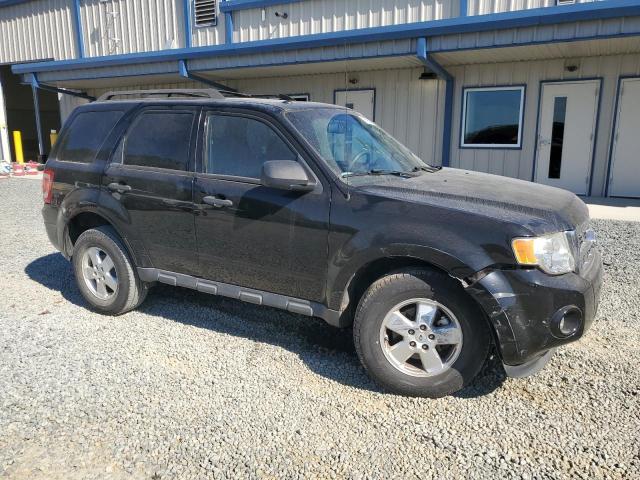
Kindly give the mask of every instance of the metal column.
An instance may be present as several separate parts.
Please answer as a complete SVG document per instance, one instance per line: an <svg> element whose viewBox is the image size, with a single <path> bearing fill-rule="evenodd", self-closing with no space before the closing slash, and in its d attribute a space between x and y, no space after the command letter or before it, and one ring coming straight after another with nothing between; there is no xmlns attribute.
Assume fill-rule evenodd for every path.
<svg viewBox="0 0 640 480"><path fill-rule="evenodd" d="M44 152L44 141L41 123L40 113L39 96L38 90L37 86L32 83L31 87L33 96L35 116L36 125L38 142L38 152L39 150L38 161L40 163L44 163L46 160L46 156Z"/></svg>

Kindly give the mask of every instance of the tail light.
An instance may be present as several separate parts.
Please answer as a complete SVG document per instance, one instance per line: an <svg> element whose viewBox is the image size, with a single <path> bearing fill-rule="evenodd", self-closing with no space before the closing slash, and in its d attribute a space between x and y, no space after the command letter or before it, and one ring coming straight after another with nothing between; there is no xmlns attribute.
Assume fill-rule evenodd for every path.
<svg viewBox="0 0 640 480"><path fill-rule="evenodd" d="M43 199L45 204L51 204L52 200L53 193L54 171L50 169L45 169L43 172L42 183L42 187Z"/></svg>

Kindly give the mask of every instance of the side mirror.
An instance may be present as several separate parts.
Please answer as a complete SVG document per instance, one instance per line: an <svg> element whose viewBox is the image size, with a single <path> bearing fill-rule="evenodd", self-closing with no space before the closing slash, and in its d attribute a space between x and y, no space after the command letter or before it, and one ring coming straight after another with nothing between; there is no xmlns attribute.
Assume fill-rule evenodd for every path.
<svg viewBox="0 0 640 480"><path fill-rule="evenodd" d="M273 161L268 161L263 164L261 176L261 184L268 187L286 190L299 191L308 191L313 189L313 184L311 183L306 171L298 162L287 160L275 160Z"/></svg>

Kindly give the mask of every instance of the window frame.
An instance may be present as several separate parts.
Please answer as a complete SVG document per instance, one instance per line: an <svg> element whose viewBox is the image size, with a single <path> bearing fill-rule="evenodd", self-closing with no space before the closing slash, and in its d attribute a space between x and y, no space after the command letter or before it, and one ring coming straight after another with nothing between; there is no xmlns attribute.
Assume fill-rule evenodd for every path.
<svg viewBox="0 0 640 480"><path fill-rule="evenodd" d="M526 85L510 85L483 87L464 87L462 91L462 108L460 124L459 149L486 149L509 150L519 150L523 148L524 120L526 92ZM465 143L466 122L468 95L471 92L502 91L514 91L516 90L520 91L519 119L518 120L518 140L516 144L483 144Z"/></svg>
<svg viewBox="0 0 640 480"><path fill-rule="evenodd" d="M248 184L261 185L261 179L259 178L210 173L206 172L206 160L208 157L209 144L208 139L208 131L210 118L214 116L230 116L251 119L262 123L272 130L291 150L296 156L296 161L301 164L312 180L314 185L319 183L317 177L304 160L299 150L280 130L276 124L261 116L246 112L211 110L204 110L202 114L203 119L202 128L201 141L198 141L199 145L199 165L196 173L208 178L238 182Z"/></svg>
<svg viewBox="0 0 640 480"><path fill-rule="evenodd" d="M68 118L58 139L55 143L48 156L57 162L76 165L93 165L99 157L107 141L116 129L127 117L127 110L123 108L107 108L103 109L88 109L78 110ZM115 123L109 132L105 136L102 142L97 148L94 158L89 162L80 162L69 160L64 160L59 158L60 151L71 132L71 127L80 115L94 113L102 113L104 112L120 112L121 116Z"/></svg>
<svg viewBox="0 0 640 480"><path fill-rule="evenodd" d="M110 155L110 164L119 166L121 168L137 170L164 172L170 172L178 174L193 174L195 170L194 160L195 156L194 141L197 141L196 137L197 133L197 125L200 115L201 107L190 108L181 106L174 108L168 105L162 105L158 106L148 107L139 110L131 117L127 126L126 130L114 147ZM126 144L133 129L141 117L148 113L188 113L192 115L192 119L191 130L189 140L189 156L186 170L179 170L175 169L151 166L128 164L124 162L126 146ZM115 158L117 153L120 153L119 160Z"/></svg>

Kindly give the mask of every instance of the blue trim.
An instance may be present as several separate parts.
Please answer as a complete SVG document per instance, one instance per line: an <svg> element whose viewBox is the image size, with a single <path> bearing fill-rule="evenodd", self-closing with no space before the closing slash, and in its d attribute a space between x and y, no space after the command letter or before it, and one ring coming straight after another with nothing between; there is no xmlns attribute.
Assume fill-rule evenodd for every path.
<svg viewBox="0 0 640 480"><path fill-rule="evenodd" d="M11 6L24 3L27 3L35 0L0 0L0 8L5 7Z"/></svg>
<svg viewBox="0 0 640 480"><path fill-rule="evenodd" d="M524 136L525 117L527 93L527 84L503 84L499 85L483 84L484 85L468 86L463 87L461 95L460 123L458 144L458 148L462 150L466 149L481 150L523 150ZM465 95L468 90L489 89L511 89L522 89L521 107L520 116L519 145L487 145L485 146L481 144L463 145L464 129L464 116L466 105L466 100Z"/></svg>
<svg viewBox="0 0 640 480"><path fill-rule="evenodd" d="M444 119L442 142L442 166L446 167L450 166L452 143L453 105L455 86L455 78L437 62L430 57L427 50L427 42L426 38L422 37L417 40L416 56L422 63L439 77L445 81L445 96Z"/></svg>
<svg viewBox="0 0 640 480"><path fill-rule="evenodd" d="M594 131L593 147L590 169L587 173L589 177L589 183L587 191L587 195L591 195L591 191L593 172L595 161L599 125L599 121L601 110L603 83L603 77L585 77L583 78L571 78L551 80L542 80L539 82L538 101L538 108L536 120L536 127L534 141L533 161L532 168L531 181L535 182L537 163L538 140L540 121L540 114L542 98L542 91L544 84L575 83L595 81L599 81L598 88L599 90L596 117L596 123Z"/></svg>
<svg viewBox="0 0 640 480"><path fill-rule="evenodd" d="M178 63L178 71L180 76L191 80L199 82L212 87L219 90L231 92L236 92L237 90L217 82L208 79L192 73L189 71L187 63L185 60L180 60Z"/></svg>
<svg viewBox="0 0 640 480"><path fill-rule="evenodd" d="M183 0L183 13L184 17L185 39L185 48L192 48L192 21L190 3L191 5L192 0Z"/></svg>
<svg viewBox="0 0 640 480"><path fill-rule="evenodd" d="M460 0L460 5L459 3L460 9L459 15L462 17L464 17L468 16L468 0Z"/></svg>
<svg viewBox="0 0 640 480"><path fill-rule="evenodd" d="M595 35L562 39L555 39L524 42L504 44L491 45L458 47L454 48L433 50L432 53L436 54L445 53L469 51L478 51L490 49L494 49L543 45L562 43L572 43L593 40L614 39L619 38L636 37L640 34L640 30L634 32L610 34ZM597 0L600 1L610 1L608 0ZM474 33L472 30L468 33Z"/></svg>
<svg viewBox="0 0 640 480"><path fill-rule="evenodd" d="M300 2L304 0L227 0L220 4L220 12L230 12L234 11L258 8L264 8L275 5L288 4Z"/></svg>
<svg viewBox="0 0 640 480"><path fill-rule="evenodd" d="M74 0L73 5L73 17L75 28L75 34L78 51L79 58L85 58L85 53L83 37L83 30L81 17L80 13L81 9L80 4L80 0Z"/></svg>
<svg viewBox="0 0 640 480"><path fill-rule="evenodd" d="M358 88L335 89L333 92L333 105L337 105L336 101L338 92L366 91L373 91L374 96L373 107L373 119L370 119L375 122L376 111L377 105L377 93L375 87L362 87Z"/></svg>
<svg viewBox="0 0 640 480"><path fill-rule="evenodd" d="M455 34L476 31L487 31L499 29L561 23L626 16L640 15L640 0L618 0L587 3L558 7L546 7L522 11L476 16L470 16L424 22L370 28L241 43L211 46L107 56L96 58L22 64L12 67L14 73L21 74L32 72L146 63L242 54L342 45L346 43L371 42L389 40L416 38L427 35Z"/></svg>
<svg viewBox="0 0 640 480"><path fill-rule="evenodd" d="M610 177L612 168L613 156L613 148L615 141L615 137L618 126L619 114L618 110L622 85L624 80L632 79L640 79L640 76L636 75L623 75L618 77L616 95L615 106L613 112L613 124L611 133L608 158L605 179L604 197L609 197L609 191ZM615 197L619 199L624 197ZM636 196L631 198L637 198Z"/></svg>
<svg viewBox="0 0 640 480"><path fill-rule="evenodd" d="M234 30L233 21L233 16L232 12L225 12L225 43L229 45L233 43L233 28ZM227 2L223 2L223 4L225 3Z"/></svg>

